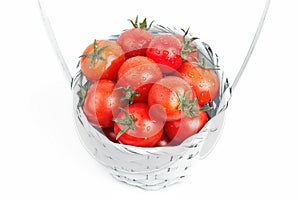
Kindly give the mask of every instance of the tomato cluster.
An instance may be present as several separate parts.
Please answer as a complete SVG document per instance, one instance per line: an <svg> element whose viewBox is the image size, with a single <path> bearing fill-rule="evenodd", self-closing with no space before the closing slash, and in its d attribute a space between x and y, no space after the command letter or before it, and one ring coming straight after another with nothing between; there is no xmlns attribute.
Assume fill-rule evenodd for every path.
<svg viewBox="0 0 300 200"><path fill-rule="evenodd" d="M220 85L218 78L214 70L205 68L205 63L199 63L199 52L194 43L197 38L188 38L187 30L183 35L175 34L162 34L155 36L149 31L152 22L148 28L146 20L139 22L137 17L133 23L134 28L124 31L116 41L108 40L96 40L88 46L80 57L80 65L83 75L88 79L90 84L87 88L81 87L84 92L80 91L83 102L82 107L87 118L91 124L102 129L105 134L111 141L134 146L147 147L174 145L180 144L187 138L200 131L210 118L205 110L209 109L208 103L212 101L218 93Z"/></svg>

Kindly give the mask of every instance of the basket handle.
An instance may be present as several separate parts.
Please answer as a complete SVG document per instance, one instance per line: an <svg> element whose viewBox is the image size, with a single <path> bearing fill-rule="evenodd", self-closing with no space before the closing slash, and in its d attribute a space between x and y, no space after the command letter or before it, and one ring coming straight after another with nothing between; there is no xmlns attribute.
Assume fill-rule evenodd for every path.
<svg viewBox="0 0 300 200"><path fill-rule="evenodd" d="M56 39L55 35L48 17L43 4L42 0L38 0L38 3L41 14L43 21L45 27L53 48L60 63L64 72L66 78L68 82L72 85L73 78L63 56ZM252 41L252 43L247 53L243 63L235 78L233 83L231 86L231 93L236 87L236 86L240 79L250 59L257 42L264 24L265 19L268 11L271 0L266 0L266 2L264 10L262 15L255 35Z"/></svg>
<svg viewBox="0 0 300 200"><path fill-rule="evenodd" d="M61 65L64 72L66 78L70 85L72 84L73 79L69 69L67 65L60 49L57 41L53 30L47 14L45 8L44 4L43 4L42 0L38 0L38 4L45 28L53 48L57 57L57 58Z"/></svg>
<svg viewBox="0 0 300 200"><path fill-rule="evenodd" d="M255 35L253 39L250 47L247 53L243 63L234 80L233 84L226 90L225 91L219 107L217 113L219 114L212 120L216 120L214 122L214 126L217 127L222 127L223 120L218 118L223 118L226 109L228 105L229 100L231 99L232 93L241 77L250 58L256 45L257 41L259 37L264 24L265 19L268 11L271 0L267 0L265 6L264 10L262 15ZM212 151L216 145L220 137L220 129L216 128L214 134L209 134L205 141L201 150L200 153L199 159L203 159L207 157Z"/></svg>
<svg viewBox="0 0 300 200"><path fill-rule="evenodd" d="M262 30L265 20L270 4L271 0L266 0L265 7L262 15L258 26L254 37L252 41L251 45L247 53L242 65L239 70L231 86L231 91L233 91L236 87L236 86L240 79L250 59L254 49L256 45Z"/></svg>
<svg viewBox="0 0 300 200"><path fill-rule="evenodd" d="M242 64L237 74L234 79L234 80L232 84L228 83L228 81L226 78L226 83L223 85L226 85L226 89L224 86L224 91L222 94L221 100L218 110L217 108L217 113L220 113L226 110L228 106L229 101L231 100L232 94L236 87L248 63L251 57L253 52L261 33L262 29L264 25L265 19L268 12L271 1L272 0L266 0L265 7L260 19L260 21L253 39L251 44L246 55Z"/></svg>

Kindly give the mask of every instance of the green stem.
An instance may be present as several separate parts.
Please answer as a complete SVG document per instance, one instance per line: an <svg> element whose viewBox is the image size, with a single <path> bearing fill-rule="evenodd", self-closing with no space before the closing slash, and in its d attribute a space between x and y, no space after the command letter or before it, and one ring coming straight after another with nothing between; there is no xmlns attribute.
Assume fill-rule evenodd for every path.
<svg viewBox="0 0 300 200"><path fill-rule="evenodd" d="M118 140L128 129L135 130L135 127L134 122L136 119L134 115L133 114L129 115L127 111L125 109L121 108L120 109L123 113L125 116L125 118L113 118L112 120L116 123L124 125L120 132L117 134L116 139Z"/></svg>
<svg viewBox="0 0 300 200"><path fill-rule="evenodd" d="M138 28L143 29L148 31L148 29L149 31L154 21L151 22L149 26L148 27L147 20L145 17L144 20L141 22L138 21L138 16L136 16L136 18L134 22L132 20L128 19L130 21L134 28Z"/></svg>
<svg viewBox="0 0 300 200"><path fill-rule="evenodd" d="M131 104L134 102L134 97L136 96L140 96L140 93L136 92L130 85L125 88L126 87L120 87L116 88L116 90L120 90L125 91L124 95L121 97L120 102L122 102L126 100L128 100L130 105Z"/></svg>
<svg viewBox="0 0 300 200"><path fill-rule="evenodd" d="M180 101L178 108L178 111L183 111L185 114L186 115L190 117L197 117L197 113L201 112L202 111L206 111L211 109L211 107L208 108L206 107L199 108L197 102L198 102L198 98L196 97L193 99L188 99L191 92L191 89L190 89L184 93L180 93L182 92L178 91L177 94Z"/></svg>
<svg viewBox="0 0 300 200"><path fill-rule="evenodd" d="M90 58L91 60L90 64L89 65L90 68L92 68L97 61L100 60L104 62L107 60L101 55L103 51L107 48L108 48L108 46L104 46L98 49L97 45L97 41L95 38L93 45L93 52L88 54L84 54L80 56L80 58L83 57Z"/></svg>

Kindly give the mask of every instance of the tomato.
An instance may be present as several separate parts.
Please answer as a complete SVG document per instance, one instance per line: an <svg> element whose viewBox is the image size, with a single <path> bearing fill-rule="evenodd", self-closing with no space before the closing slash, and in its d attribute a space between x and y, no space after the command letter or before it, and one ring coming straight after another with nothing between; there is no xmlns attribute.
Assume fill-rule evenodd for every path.
<svg viewBox="0 0 300 200"><path fill-rule="evenodd" d="M117 114L121 105L119 100L121 97L121 93L117 91L114 91L116 83L110 80L104 80L100 80L92 84L88 90L85 99L83 106L83 110L87 118L92 124L100 127L105 128L113 126L113 122L112 120L113 116Z"/></svg>
<svg viewBox="0 0 300 200"><path fill-rule="evenodd" d="M161 138L157 144L154 146L159 147L163 147L168 146L168 145L170 142L170 140L166 134L163 134Z"/></svg>
<svg viewBox="0 0 300 200"><path fill-rule="evenodd" d="M191 86L195 92L195 93L198 98L199 105L202 106L210 102L217 96L219 89L220 85L219 80L216 74L213 70L210 70L204 69L197 65L190 62L184 62L183 64L178 70L178 71L183 79L184 78Z"/></svg>
<svg viewBox="0 0 300 200"><path fill-rule="evenodd" d="M152 59L142 56L137 56L128 59L123 63L119 70L118 75L118 81L117 85L126 88L130 85L134 91L138 93L134 98L134 102L147 103L148 99L148 95L149 91L153 84L162 78L162 73L160 69L156 63ZM131 99L132 97L129 93L133 91L127 91L127 98Z"/></svg>
<svg viewBox="0 0 300 200"><path fill-rule="evenodd" d="M148 96L148 103L150 107L155 106L152 110L153 115L157 117L165 116L167 121L177 120L181 118L183 114L185 114L193 116L195 111L197 111L199 106L192 90L188 83L183 79L179 77L175 76L166 76L154 84L150 90Z"/></svg>
<svg viewBox="0 0 300 200"><path fill-rule="evenodd" d="M127 59L128 58L135 56L144 56L146 55L146 51L149 44L153 38L153 35L148 31L151 27L153 20L148 28L146 17L143 22L139 23L138 22L138 18L137 16L135 22L134 22L130 20L130 21L134 27L134 28L124 31L119 37L117 41L117 43L121 46L125 53Z"/></svg>
<svg viewBox="0 0 300 200"><path fill-rule="evenodd" d="M125 60L125 56L122 49L116 42L107 40L95 40L94 43L88 46L80 57L80 62L81 70L88 80L94 82L100 79L108 79L116 81L117 77L117 72L122 64Z"/></svg>
<svg viewBox="0 0 300 200"><path fill-rule="evenodd" d="M147 48L153 38L152 34L146 30L138 28L132 28L134 29L127 30L120 35L117 41L117 42L122 48L125 53L127 59L128 58L135 56L145 56Z"/></svg>
<svg viewBox="0 0 300 200"><path fill-rule="evenodd" d="M186 116L181 119L172 121L166 122L165 127L165 132L171 140L170 144L179 144L181 143L189 137L199 132L207 122L208 122L209 118L206 112L204 111L197 113L197 117L190 117Z"/></svg>
<svg viewBox="0 0 300 200"><path fill-rule="evenodd" d="M147 56L152 59L159 64L163 73L170 73L179 68L181 65L183 61L180 56L181 44L180 40L173 35L167 34L163 35L160 35L154 38L150 43L148 48L146 52Z"/></svg>
<svg viewBox="0 0 300 200"><path fill-rule="evenodd" d="M130 145L144 147L151 147L155 145L160 139L163 133L163 123L157 120L150 117L149 112L149 107L147 104L137 103L128 106L124 109L121 108L121 111L117 117L118 118L114 118L115 123L114 126L114 130L117 136L117 139L120 143Z"/></svg>

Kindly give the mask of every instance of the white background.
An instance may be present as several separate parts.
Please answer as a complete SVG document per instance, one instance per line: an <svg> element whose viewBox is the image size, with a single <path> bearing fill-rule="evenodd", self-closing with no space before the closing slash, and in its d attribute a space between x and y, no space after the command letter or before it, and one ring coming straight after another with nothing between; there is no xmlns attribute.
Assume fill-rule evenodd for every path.
<svg viewBox="0 0 300 200"><path fill-rule="evenodd" d="M121 199L290 199L300 199L300 170L299 89L300 83L298 58L300 41L299 20L299 7L296 0L273 0L264 30L247 68L235 92L228 109L222 136L213 152L206 158L196 163L190 170L188 177L182 182L160 191L149 192L115 181L102 166L92 159L82 146L77 135L72 112L72 94L53 52L41 20L36 1L13 0L0 2L0 53L1 57L0 68L0 106L0 200L19 199ZM49 10L54 27L67 62L73 70L78 57L86 44L91 42L96 37L116 33L129 25L126 19L133 18L137 15L153 17L157 23L184 26L191 26L191 30L201 35L201 39L214 46L228 72L235 72L240 65L249 45L263 7L263 1L206 0L177 2L173 1L113 1L107 2L99 0L96 5L87 1L77 1L68 7L69 1L50 3ZM107 3L116 7L103 7ZM95 26L96 20L101 26ZM170 13L163 16L164 11ZM118 9L116 4L122 4Z"/></svg>

